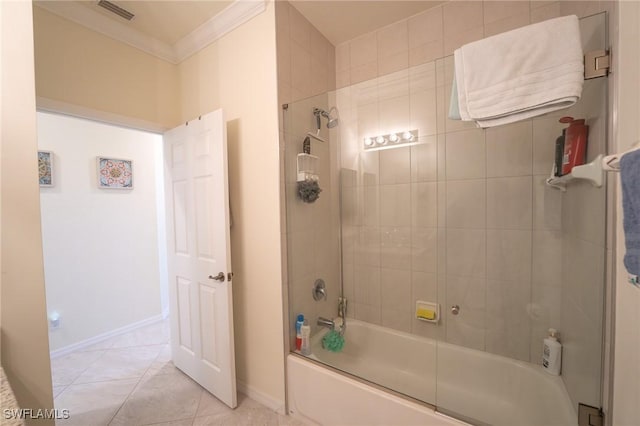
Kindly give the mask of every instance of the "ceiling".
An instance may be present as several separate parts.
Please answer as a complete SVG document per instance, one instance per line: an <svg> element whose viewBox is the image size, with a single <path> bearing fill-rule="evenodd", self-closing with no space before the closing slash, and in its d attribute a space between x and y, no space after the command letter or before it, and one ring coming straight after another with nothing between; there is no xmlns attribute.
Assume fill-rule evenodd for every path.
<svg viewBox="0 0 640 426"><path fill-rule="evenodd" d="M344 1L340 0L295 0L290 3L318 29L334 46L361 35L403 19L443 3L445 1L399 0L385 0L381 1L359 0Z"/></svg>
<svg viewBox="0 0 640 426"><path fill-rule="evenodd" d="M90 8L118 22L125 23L134 29L168 44L173 45L211 18L223 10L233 2L220 0L210 1L146 1L114 0L110 2L136 15L133 19L129 22L97 5L98 1L74 1L85 7Z"/></svg>
<svg viewBox="0 0 640 426"><path fill-rule="evenodd" d="M178 63L224 32L230 30L264 9L264 0L158 0L152 1L130 0L109 0L114 4L134 14L131 22L97 5L99 0L76 0L72 1L36 0L36 5L116 39L123 41L171 62ZM443 3L443 1L403 0L294 0L290 3L317 28L332 44L336 45Z"/></svg>

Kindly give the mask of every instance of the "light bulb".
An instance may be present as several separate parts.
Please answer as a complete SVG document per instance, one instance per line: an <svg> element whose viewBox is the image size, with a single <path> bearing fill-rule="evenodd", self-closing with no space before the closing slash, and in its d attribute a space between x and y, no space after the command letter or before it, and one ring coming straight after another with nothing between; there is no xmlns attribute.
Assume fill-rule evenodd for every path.
<svg viewBox="0 0 640 426"><path fill-rule="evenodd" d="M374 142L373 141L371 138L365 138L364 141L365 146L369 147L373 145Z"/></svg>
<svg viewBox="0 0 640 426"><path fill-rule="evenodd" d="M397 143L399 142L399 138L397 134L393 133L388 136L390 142Z"/></svg>
<svg viewBox="0 0 640 426"><path fill-rule="evenodd" d="M376 138L376 143L380 144L381 145L386 143L387 142L385 138L383 136L379 136L377 137Z"/></svg>
<svg viewBox="0 0 640 426"><path fill-rule="evenodd" d="M407 131L406 131L402 134L402 138L405 140L409 141L413 140L413 134L411 132Z"/></svg>

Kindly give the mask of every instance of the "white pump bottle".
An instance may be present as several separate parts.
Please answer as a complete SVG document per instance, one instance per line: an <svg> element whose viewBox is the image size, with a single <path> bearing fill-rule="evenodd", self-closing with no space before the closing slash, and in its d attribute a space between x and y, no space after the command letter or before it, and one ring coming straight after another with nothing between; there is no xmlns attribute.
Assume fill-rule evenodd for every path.
<svg viewBox="0 0 640 426"><path fill-rule="evenodd" d="M550 328L549 331L549 336L543 340L543 348L542 365L547 373L560 376L561 368L562 346L557 338L557 330Z"/></svg>

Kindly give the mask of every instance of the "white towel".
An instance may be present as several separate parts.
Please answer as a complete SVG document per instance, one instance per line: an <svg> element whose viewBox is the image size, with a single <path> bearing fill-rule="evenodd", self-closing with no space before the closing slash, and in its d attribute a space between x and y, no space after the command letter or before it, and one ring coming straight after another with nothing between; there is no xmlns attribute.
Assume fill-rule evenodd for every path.
<svg viewBox="0 0 640 426"><path fill-rule="evenodd" d="M514 122L571 106L580 99L584 78L584 67L578 18L574 15L549 20L483 39L463 46L454 52L455 70L459 109L462 120L475 121L481 127L489 127Z"/></svg>

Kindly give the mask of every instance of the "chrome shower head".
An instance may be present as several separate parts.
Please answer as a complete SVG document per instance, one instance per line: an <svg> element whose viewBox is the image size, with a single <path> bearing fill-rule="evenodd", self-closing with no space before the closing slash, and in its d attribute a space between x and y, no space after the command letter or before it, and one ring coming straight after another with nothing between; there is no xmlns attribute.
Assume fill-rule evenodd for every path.
<svg viewBox="0 0 640 426"><path fill-rule="evenodd" d="M320 108L314 107L313 112L316 118L317 128L319 130L321 126L321 116L327 119L327 128L333 128L339 125L339 117L332 118L331 113L335 110L337 116L337 111L336 107L332 107L328 112Z"/></svg>

